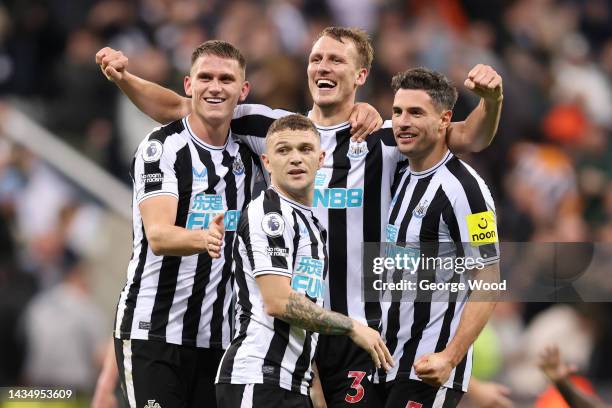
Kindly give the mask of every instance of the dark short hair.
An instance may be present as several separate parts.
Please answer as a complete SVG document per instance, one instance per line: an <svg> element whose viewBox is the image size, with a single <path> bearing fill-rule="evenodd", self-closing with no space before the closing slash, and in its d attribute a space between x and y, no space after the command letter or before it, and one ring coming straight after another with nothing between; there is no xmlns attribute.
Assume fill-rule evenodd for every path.
<svg viewBox="0 0 612 408"><path fill-rule="evenodd" d="M327 27L321 32L317 38L317 40L324 36L330 37L340 42L344 43L343 39L349 38L354 44L357 50L359 57L359 62L360 68L366 68L369 72L374 56L374 51L369 36L365 31L358 28L336 27Z"/></svg>
<svg viewBox="0 0 612 408"><path fill-rule="evenodd" d="M246 69L246 60L242 54L235 46L228 42L219 40L209 40L199 45L193 52L191 58L191 63L192 67L198 58L204 55L214 55L222 58L233 59L239 62L240 69Z"/></svg>
<svg viewBox="0 0 612 408"><path fill-rule="evenodd" d="M280 118L274 121L268 129L266 137L284 130L291 130L310 131L318 137L319 133L316 127L312 121L308 118L300 114L293 114Z"/></svg>
<svg viewBox="0 0 612 408"><path fill-rule="evenodd" d="M451 83L443 74L423 67L413 68L397 74L392 79L392 87L395 93L400 89L423 90L428 94L437 108L444 110L452 110L456 102L458 95L456 88Z"/></svg>

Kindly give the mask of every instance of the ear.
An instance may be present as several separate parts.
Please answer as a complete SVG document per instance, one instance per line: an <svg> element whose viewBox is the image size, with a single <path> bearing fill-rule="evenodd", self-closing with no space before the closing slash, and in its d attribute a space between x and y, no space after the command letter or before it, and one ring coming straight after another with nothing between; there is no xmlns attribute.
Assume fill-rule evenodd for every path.
<svg viewBox="0 0 612 408"><path fill-rule="evenodd" d="M366 68L362 68L358 70L355 82L357 86L361 86L365 84L369 72Z"/></svg>
<svg viewBox="0 0 612 408"><path fill-rule="evenodd" d="M451 110L447 110L443 112L442 111L440 126L440 130L446 130L450 126L452 117L452 112Z"/></svg>
<svg viewBox="0 0 612 408"><path fill-rule="evenodd" d="M240 92L239 102L241 102L245 101L247 97L250 90L250 84L248 81L244 81L242 85L241 94Z"/></svg>
<svg viewBox="0 0 612 408"><path fill-rule="evenodd" d="M184 86L185 94L190 97L192 96L191 81L191 77L189 76L185 76L184 79Z"/></svg>
<svg viewBox="0 0 612 408"><path fill-rule="evenodd" d="M271 172L269 158L265 153L261 155L261 161L262 161L265 168L268 172L269 173L271 174Z"/></svg>
<svg viewBox="0 0 612 408"><path fill-rule="evenodd" d="M325 151L321 150L319 157L318 168L316 169L321 169L323 165L325 157Z"/></svg>

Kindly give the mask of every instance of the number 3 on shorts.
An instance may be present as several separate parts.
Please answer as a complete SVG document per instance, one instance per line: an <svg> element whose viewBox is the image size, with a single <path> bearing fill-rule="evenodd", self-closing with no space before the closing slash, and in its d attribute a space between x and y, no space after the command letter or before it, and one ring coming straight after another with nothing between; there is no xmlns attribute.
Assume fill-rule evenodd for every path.
<svg viewBox="0 0 612 408"><path fill-rule="evenodd" d="M361 383L367 372L361 371L349 371L347 377L350 378L354 378L354 379L350 387L355 390L355 394L350 396L350 392L345 395L345 401L352 404L360 402L364 398L365 391Z"/></svg>

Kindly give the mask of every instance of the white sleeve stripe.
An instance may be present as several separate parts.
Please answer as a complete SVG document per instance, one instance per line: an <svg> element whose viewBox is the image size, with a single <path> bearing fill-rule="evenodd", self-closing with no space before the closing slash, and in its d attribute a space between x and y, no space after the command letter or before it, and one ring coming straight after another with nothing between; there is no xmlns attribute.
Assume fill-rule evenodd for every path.
<svg viewBox="0 0 612 408"><path fill-rule="evenodd" d="M144 195L139 199L137 201L138 205L144 201L149 198L156 196L169 195L177 198L178 200L179 196L176 193L168 191L157 191L149 193L148 193Z"/></svg>
<svg viewBox="0 0 612 408"><path fill-rule="evenodd" d="M253 270L253 276L257 277L257 276L269 274L286 276L288 277L292 277L292 273L287 270L279 268L271 267L263 267L265 268L260 268Z"/></svg>

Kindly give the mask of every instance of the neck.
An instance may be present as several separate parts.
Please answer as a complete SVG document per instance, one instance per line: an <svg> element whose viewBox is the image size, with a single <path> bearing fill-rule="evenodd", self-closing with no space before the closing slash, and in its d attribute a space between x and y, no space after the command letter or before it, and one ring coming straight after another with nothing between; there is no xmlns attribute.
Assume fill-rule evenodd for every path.
<svg viewBox="0 0 612 408"><path fill-rule="evenodd" d="M328 106L320 106L315 103L310 114L310 118L317 126L331 126L348 121L355 104L355 98L353 94L353 97L342 103Z"/></svg>
<svg viewBox="0 0 612 408"><path fill-rule="evenodd" d="M222 146L226 144L230 126L230 120L220 122L218 125L207 122L195 113L191 113L187 119L191 128L195 135L197 137L205 143L214 146Z"/></svg>
<svg viewBox="0 0 612 408"><path fill-rule="evenodd" d="M427 170L431 168L443 159L446 154L448 150L446 143L441 143L435 146L434 146L432 150L420 156L416 157L408 157L409 159L410 170L416 172L421 172Z"/></svg>
<svg viewBox="0 0 612 408"><path fill-rule="evenodd" d="M314 194L314 190L313 186L308 186L308 189L291 192L280 187L279 188L279 184L272 181L272 187L284 196L289 199L303 205L308 207L312 207L313 198Z"/></svg>

